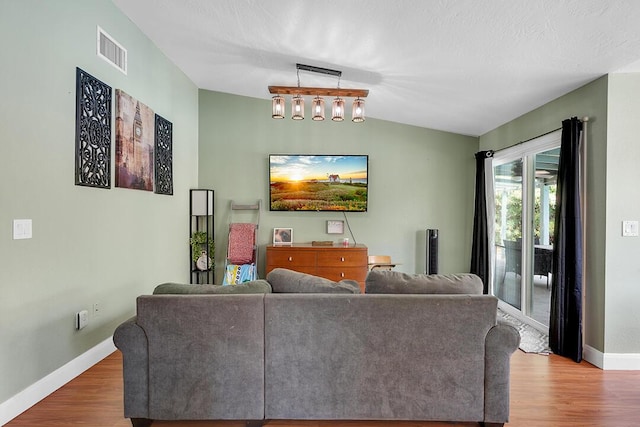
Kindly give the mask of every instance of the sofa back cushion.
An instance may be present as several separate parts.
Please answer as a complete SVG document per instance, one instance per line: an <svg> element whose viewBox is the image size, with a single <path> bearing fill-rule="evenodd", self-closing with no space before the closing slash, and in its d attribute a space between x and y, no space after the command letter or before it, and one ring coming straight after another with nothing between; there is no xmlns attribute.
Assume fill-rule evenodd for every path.
<svg viewBox="0 0 640 427"><path fill-rule="evenodd" d="M368 273L365 284L365 293L372 294L476 294L478 295L483 293L483 284L481 279L477 275L468 273L458 274L429 275L421 274L409 274L396 271L373 270Z"/></svg>
<svg viewBox="0 0 640 427"><path fill-rule="evenodd" d="M227 286L215 285L202 285L171 283L165 283L157 286L153 292L154 295L163 294L241 294L272 293L271 285L265 280L260 279L255 281L245 282L240 284Z"/></svg>
<svg viewBox="0 0 640 427"><path fill-rule="evenodd" d="M337 293L360 294L360 289L357 281L350 280L343 280L339 282L334 282L325 278L282 268L276 268L267 274L267 280L271 286L274 293Z"/></svg>

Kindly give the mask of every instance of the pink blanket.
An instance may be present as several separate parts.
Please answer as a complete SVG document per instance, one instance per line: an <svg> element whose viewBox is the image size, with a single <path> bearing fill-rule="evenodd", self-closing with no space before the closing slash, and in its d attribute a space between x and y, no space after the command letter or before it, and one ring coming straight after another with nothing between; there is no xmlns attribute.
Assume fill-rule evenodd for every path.
<svg viewBox="0 0 640 427"><path fill-rule="evenodd" d="M228 252L228 260L233 264L248 264L254 261L253 257L254 255L255 236L256 224L250 223L232 223L230 226Z"/></svg>

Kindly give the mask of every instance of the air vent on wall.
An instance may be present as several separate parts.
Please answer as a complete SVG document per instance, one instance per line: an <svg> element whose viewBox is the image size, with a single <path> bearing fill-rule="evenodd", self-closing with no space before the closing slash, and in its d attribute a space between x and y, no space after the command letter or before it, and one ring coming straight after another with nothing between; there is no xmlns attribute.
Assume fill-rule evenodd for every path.
<svg viewBox="0 0 640 427"><path fill-rule="evenodd" d="M125 48L98 26L97 29L97 55L105 60L117 68L125 74L127 74L127 51Z"/></svg>

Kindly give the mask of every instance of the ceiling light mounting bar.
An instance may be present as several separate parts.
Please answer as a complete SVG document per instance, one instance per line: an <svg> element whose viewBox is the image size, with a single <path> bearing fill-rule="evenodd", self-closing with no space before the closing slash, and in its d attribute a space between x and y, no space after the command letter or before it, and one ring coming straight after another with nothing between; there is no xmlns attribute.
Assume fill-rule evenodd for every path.
<svg viewBox="0 0 640 427"><path fill-rule="evenodd" d="M296 65L296 69L299 70L307 71L321 74L325 74L338 77L341 77L342 73L342 71L325 68L313 66L297 63Z"/></svg>

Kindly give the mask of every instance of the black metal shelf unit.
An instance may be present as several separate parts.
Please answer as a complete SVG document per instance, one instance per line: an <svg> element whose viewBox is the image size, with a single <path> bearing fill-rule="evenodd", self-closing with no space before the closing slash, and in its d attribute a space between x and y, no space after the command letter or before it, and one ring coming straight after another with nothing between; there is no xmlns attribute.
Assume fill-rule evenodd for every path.
<svg viewBox="0 0 640 427"><path fill-rule="evenodd" d="M190 189L190 249L189 253L190 265L190 284L215 284L215 256L213 214L213 204L214 191L210 189Z"/></svg>

